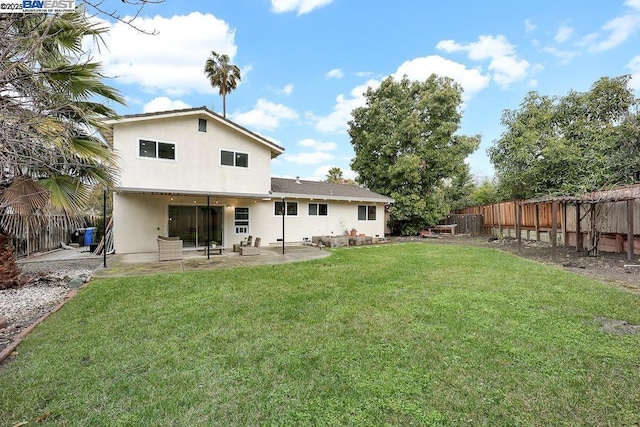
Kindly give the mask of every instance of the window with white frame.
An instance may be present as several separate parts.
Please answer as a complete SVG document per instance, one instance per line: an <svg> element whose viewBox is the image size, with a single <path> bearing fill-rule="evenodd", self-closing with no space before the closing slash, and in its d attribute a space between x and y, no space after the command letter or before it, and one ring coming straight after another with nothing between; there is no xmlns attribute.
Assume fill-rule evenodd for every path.
<svg viewBox="0 0 640 427"><path fill-rule="evenodd" d="M139 157L162 159L171 160L175 160L175 143L163 142L145 139L139 139L138 153Z"/></svg>
<svg viewBox="0 0 640 427"><path fill-rule="evenodd" d="M249 234L249 207L236 207L234 214L234 226L236 234Z"/></svg>
<svg viewBox="0 0 640 427"><path fill-rule="evenodd" d="M286 202L286 216L298 216L298 202ZM284 202L276 201L274 204L274 215L278 216L282 216L283 212Z"/></svg>
<svg viewBox="0 0 640 427"><path fill-rule="evenodd" d="M249 157L248 153L238 152L226 150L220 150L220 164L224 166L240 167L244 168L248 168L248 159Z"/></svg>
<svg viewBox="0 0 640 427"><path fill-rule="evenodd" d="M328 214L328 205L325 203L309 203L308 206L308 215L311 216L327 216Z"/></svg>
<svg viewBox="0 0 640 427"><path fill-rule="evenodd" d="M358 208L358 220L361 221L375 221L376 219L376 206L374 205L359 205Z"/></svg>

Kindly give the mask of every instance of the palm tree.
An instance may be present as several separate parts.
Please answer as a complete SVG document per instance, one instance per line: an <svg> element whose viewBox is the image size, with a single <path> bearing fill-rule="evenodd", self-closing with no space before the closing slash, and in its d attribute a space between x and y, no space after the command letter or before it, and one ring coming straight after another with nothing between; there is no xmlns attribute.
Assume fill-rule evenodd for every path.
<svg viewBox="0 0 640 427"><path fill-rule="evenodd" d="M340 167L333 167L328 170L328 171L326 179L326 182L333 183L341 183L344 181L343 177L343 173Z"/></svg>
<svg viewBox="0 0 640 427"><path fill-rule="evenodd" d="M237 66L229 63L229 57L225 54L220 55L214 51L211 52L211 57L206 60L204 71L212 87L218 87L223 100L223 117L226 117L226 95L236 89L238 83L241 79L240 70Z"/></svg>
<svg viewBox="0 0 640 427"><path fill-rule="evenodd" d="M91 23L81 7L71 13L48 15L31 14L2 16L0 22L0 130L0 232L26 238L25 231L37 229L51 211L55 211L64 216L67 225L77 224L78 215L88 200L94 185L113 186L116 171L115 156L110 146L99 136L104 127L101 120L117 117L116 112L98 101L103 100L124 104L124 100L117 91L103 83L99 65L83 58L83 37L91 36L98 40L105 29Z"/></svg>

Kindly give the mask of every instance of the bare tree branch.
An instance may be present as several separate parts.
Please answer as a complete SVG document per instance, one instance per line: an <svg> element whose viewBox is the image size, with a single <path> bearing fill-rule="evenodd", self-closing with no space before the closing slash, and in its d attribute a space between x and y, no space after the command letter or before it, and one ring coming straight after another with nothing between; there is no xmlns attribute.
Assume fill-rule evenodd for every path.
<svg viewBox="0 0 640 427"><path fill-rule="evenodd" d="M126 6L130 6L130 9L134 9L133 13L129 15L124 15L116 9L112 10L105 7L105 0L83 0L83 2L87 7L89 12L95 16L101 15L109 17L127 25L142 33L153 35L158 34L158 30L154 29L150 31L137 26L134 22L140 15L146 6L151 5L164 3L165 0L122 0L122 3Z"/></svg>

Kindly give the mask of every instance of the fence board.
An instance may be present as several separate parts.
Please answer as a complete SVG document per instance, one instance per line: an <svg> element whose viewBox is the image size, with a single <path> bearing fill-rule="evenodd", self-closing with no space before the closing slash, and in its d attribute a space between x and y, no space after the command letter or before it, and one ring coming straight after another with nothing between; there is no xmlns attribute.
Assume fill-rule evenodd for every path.
<svg viewBox="0 0 640 427"><path fill-rule="evenodd" d="M479 235L483 234L483 216L478 214L450 214L444 219L443 224L447 225L452 224L457 224L455 231L458 234L462 234Z"/></svg>
<svg viewBox="0 0 640 427"><path fill-rule="evenodd" d="M26 227L22 230L18 230L18 236L29 236L20 238L14 237L10 240L15 250L16 257L24 257L34 253L50 251L61 247L61 243L68 243L70 233L70 229L66 226L66 222L60 217L53 216L48 218L46 223L39 229L30 229Z"/></svg>

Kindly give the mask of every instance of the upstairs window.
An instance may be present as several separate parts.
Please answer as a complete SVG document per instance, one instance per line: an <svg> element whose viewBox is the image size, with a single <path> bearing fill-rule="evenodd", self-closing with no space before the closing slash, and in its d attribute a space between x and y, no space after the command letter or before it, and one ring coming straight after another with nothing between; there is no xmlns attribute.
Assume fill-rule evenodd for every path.
<svg viewBox="0 0 640 427"><path fill-rule="evenodd" d="M150 140L140 139L139 142L139 157L175 160L175 144Z"/></svg>
<svg viewBox="0 0 640 427"><path fill-rule="evenodd" d="M359 205L358 208L358 220L361 221L375 221L376 219L376 206L374 205Z"/></svg>
<svg viewBox="0 0 640 427"><path fill-rule="evenodd" d="M221 150L220 155L220 164L224 166L240 167L244 168L248 168L248 153L237 152L224 150Z"/></svg>
<svg viewBox="0 0 640 427"><path fill-rule="evenodd" d="M309 203L308 208L308 215L311 216L327 216L328 214L328 205L325 203Z"/></svg>
<svg viewBox="0 0 640 427"><path fill-rule="evenodd" d="M202 118L198 119L198 131L203 132L207 132L207 120L205 119L200 119Z"/></svg>

